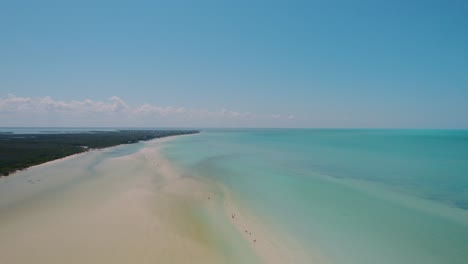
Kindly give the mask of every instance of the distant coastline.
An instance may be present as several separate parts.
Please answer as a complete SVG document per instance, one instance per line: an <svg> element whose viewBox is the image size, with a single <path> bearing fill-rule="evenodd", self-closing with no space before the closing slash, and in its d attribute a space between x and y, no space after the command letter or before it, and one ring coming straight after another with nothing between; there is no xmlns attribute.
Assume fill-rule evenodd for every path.
<svg viewBox="0 0 468 264"><path fill-rule="evenodd" d="M199 133L199 130L120 130L116 131L95 131L64 133L60 134L56 133L51 134L41 133L28 134L0 133L0 177L8 176L15 172L37 165L94 149L101 149L124 144L130 144L164 137Z"/></svg>

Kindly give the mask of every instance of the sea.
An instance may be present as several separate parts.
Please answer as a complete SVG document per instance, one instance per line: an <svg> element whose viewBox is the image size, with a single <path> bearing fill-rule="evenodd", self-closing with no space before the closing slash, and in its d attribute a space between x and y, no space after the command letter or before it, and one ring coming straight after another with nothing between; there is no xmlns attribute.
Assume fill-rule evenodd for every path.
<svg viewBox="0 0 468 264"><path fill-rule="evenodd" d="M468 263L468 130L402 130L356 129L238 129L234 130L206 130L198 135L177 138L166 143L163 152L171 162L189 172L188 176L207 180L223 186L232 192L237 203L248 208L265 225L295 239L306 252L317 252L330 263L369 264L393 264Z"/></svg>

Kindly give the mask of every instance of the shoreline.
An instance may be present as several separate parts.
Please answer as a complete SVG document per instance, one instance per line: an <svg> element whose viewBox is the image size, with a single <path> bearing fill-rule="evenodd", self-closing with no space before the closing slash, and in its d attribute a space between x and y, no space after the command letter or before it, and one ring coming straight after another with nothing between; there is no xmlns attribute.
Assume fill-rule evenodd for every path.
<svg viewBox="0 0 468 264"><path fill-rule="evenodd" d="M145 141L143 147L131 154L117 157L110 156L102 149L95 149L34 166L19 177L14 177L0 185L5 190L10 189L10 193L0 192L6 200L4 206L0 206L0 233L4 234L0 239L0 262L30 263L33 259L38 264L51 263L51 253L59 260L65 260L72 255L77 259L74 263L128 263L129 256L133 257L132 261L143 263L165 262L176 263L317 263L304 255L302 250L283 234L264 225L246 208L236 201L227 188L213 181L187 176L191 174L167 159L162 152L165 143L178 138L171 136ZM86 165L96 159L100 160L89 172ZM35 177L36 185L26 182L31 176ZM63 220L51 226L58 217ZM245 227L253 236L245 235ZM70 176L60 175L66 171ZM71 182L64 185L60 181Z"/></svg>
<svg viewBox="0 0 468 264"><path fill-rule="evenodd" d="M284 232L277 230L273 230L272 227L263 222L253 213L247 208L239 204L228 189L224 186L220 186L224 195L225 213L230 215L229 220L249 244L262 261L262 263L276 264L289 263L327 263L316 254L306 254L304 248L295 240Z"/></svg>
<svg viewBox="0 0 468 264"><path fill-rule="evenodd" d="M285 233L279 230L273 230L272 227L259 220L251 210L246 207L241 205L238 200L234 198L235 195L225 186L219 183L197 177L191 177L190 180L194 181L199 187L207 189L203 195L208 207L214 203L218 203L222 205L214 210L220 210L224 217L223 221L226 221L235 228L236 231L259 259L261 263L277 264L288 263L329 263L317 254L312 255L304 253L306 252L299 243ZM171 168L172 171L167 174L180 173L184 173L181 169L177 167L161 153L161 147L157 150L158 160ZM158 141L160 145L170 140ZM185 135L189 137L194 135Z"/></svg>
<svg viewBox="0 0 468 264"><path fill-rule="evenodd" d="M51 162L58 161L93 151L97 151L119 146L133 144L141 142L145 142L157 139L182 135L188 135L200 133L200 130L176 130L172 131L158 130L151 131L149 130L143 132L150 133L157 133L155 134L148 134L142 135L136 140L129 140L125 143L121 142L110 143L110 145L106 146L89 147L88 145L94 144L91 142L87 142L90 144L82 144L78 150L75 142L69 147L73 146L74 150L70 154L62 153L58 154L59 157L43 161L37 157L38 161L32 161L30 165L17 165L16 163L24 163L29 161L18 161L9 165L5 165L6 169L0 167L0 171L4 171L0 175L0 179L13 175L19 172L27 170L40 165L47 164ZM87 134L85 133L69 133L65 134L28 134L27 137L18 137L22 140L25 141L39 137L59 137L64 136L68 137L74 135L78 136ZM8 140L18 140L17 135L13 133L7 133L3 134L0 134L0 136L6 136ZM140 133L143 131L135 130L123 130L115 132L110 133ZM10 148L15 149L15 144L24 144L24 142L15 142L5 146ZM91 133L86 136L93 135L98 137L110 132L102 132L100 133ZM48 151L40 155L49 154ZM63 148L66 147L61 145L57 147ZM50 152L56 151L55 149L51 149ZM8 166L14 166L8 170ZM88 141L95 140L87 138ZM121 135L123 139L125 135ZM38 144L34 142L33 144ZM156 134L161 133L160 135Z"/></svg>

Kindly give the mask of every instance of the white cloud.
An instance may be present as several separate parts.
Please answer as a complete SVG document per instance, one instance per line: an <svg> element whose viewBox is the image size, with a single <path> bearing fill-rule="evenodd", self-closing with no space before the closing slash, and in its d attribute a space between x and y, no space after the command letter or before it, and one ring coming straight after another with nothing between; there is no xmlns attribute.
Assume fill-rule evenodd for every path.
<svg viewBox="0 0 468 264"><path fill-rule="evenodd" d="M56 100L49 96L35 98L25 97L18 97L13 95L9 95L5 98L0 98L0 111L5 112L64 112L96 112L100 113L107 112L116 112L129 110L130 108L123 100L116 96L112 96L107 102L95 101L88 99L81 101L74 100L68 101Z"/></svg>
<svg viewBox="0 0 468 264"><path fill-rule="evenodd" d="M271 118L276 119L285 119L292 120L296 118L295 115L291 114L285 115L278 114L274 114L270 116Z"/></svg>
<svg viewBox="0 0 468 264"><path fill-rule="evenodd" d="M131 126L135 125L142 126L166 125L183 126L233 126L254 125L262 122L294 119L293 115L272 114L264 115L226 109L214 110L188 108L180 106L162 106L146 103L132 107L115 95L104 101L98 101L90 99L80 100L57 100L49 96L41 97L20 97L12 95L0 98L0 126L32 125L42 125L47 126L51 125L118 126Z"/></svg>

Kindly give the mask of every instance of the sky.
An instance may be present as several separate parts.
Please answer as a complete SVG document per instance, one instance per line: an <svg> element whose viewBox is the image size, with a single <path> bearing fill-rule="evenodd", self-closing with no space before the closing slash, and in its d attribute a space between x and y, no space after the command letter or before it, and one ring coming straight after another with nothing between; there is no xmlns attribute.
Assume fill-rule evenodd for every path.
<svg viewBox="0 0 468 264"><path fill-rule="evenodd" d="M447 0L441 1L377 1L243 1L115 1L0 1L0 126L50 126L249 127L404 128L468 128L468 1Z"/></svg>

